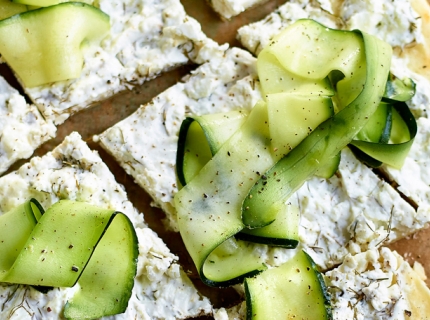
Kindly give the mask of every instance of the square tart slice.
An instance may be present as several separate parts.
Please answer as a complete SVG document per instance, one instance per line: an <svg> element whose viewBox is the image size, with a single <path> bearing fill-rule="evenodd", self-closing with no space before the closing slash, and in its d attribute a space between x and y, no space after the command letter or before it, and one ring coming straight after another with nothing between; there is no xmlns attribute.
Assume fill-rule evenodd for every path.
<svg viewBox="0 0 430 320"><path fill-rule="evenodd" d="M139 243L138 247L139 251L137 272L131 297L125 313L110 317L110 319L181 319L206 314L211 314L212 308L208 299L201 297L178 263L178 258L173 255L161 239L146 225L142 214L137 211L129 200L123 186L117 183L114 177L97 153L89 149L78 133L74 132L67 136L64 141L51 152L42 157L35 157L19 169L0 178L0 215L34 197L45 209L61 199L67 199L85 202L104 208L120 211L129 217L135 229ZM75 288L55 288L44 294L29 286L1 283L0 288L0 302L2 314L11 318L28 319L38 318L49 319L62 319L62 311L66 302L74 292Z"/></svg>

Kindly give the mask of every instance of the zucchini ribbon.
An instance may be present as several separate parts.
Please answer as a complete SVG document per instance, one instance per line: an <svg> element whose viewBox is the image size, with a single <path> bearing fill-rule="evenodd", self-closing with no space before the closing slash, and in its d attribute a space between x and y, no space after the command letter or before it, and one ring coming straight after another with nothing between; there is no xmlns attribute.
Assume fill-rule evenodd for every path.
<svg viewBox="0 0 430 320"><path fill-rule="evenodd" d="M203 282L212 286L224 286L242 282L244 278L256 275L267 268L257 249L247 241L293 248L298 245L299 210L287 200L305 181L315 175L327 178L336 172L340 159L340 151L349 144L359 153L365 155L368 163L379 165L383 162L396 166L401 166L416 133L416 125L405 102L415 93L413 83L396 79L389 73L392 50L388 44L359 30L347 31L329 29L312 20L299 20L281 33L260 54L257 61L258 73L264 98L250 112L236 111L222 114L188 117L182 124L179 135L177 158L177 173L181 188L175 198L180 233Z"/></svg>
<svg viewBox="0 0 430 320"><path fill-rule="evenodd" d="M64 306L64 316L69 319L95 318L124 312L127 307L136 274L138 251L137 239L134 228L127 216L113 210L100 208L86 203L61 200L50 207L45 211L35 198L0 216L0 282L29 285L48 290L52 287L78 287L72 298Z"/></svg>

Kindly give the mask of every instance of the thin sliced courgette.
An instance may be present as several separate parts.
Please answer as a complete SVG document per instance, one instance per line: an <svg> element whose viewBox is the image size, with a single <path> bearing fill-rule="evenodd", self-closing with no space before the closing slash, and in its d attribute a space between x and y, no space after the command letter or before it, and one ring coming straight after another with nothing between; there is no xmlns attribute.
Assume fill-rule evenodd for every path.
<svg viewBox="0 0 430 320"><path fill-rule="evenodd" d="M279 267L270 269L254 277L245 279L245 289L247 312L247 320L284 319L302 319L317 320L332 319L332 314L330 301L323 278L319 272L315 264L309 255L303 251L299 251L292 259Z"/></svg>
<svg viewBox="0 0 430 320"><path fill-rule="evenodd" d="M315 92L297 93L274 93L266 95L270 133L272 141L272 146L275 152L285 155L293 149L321 123L326 120L334 114L333 104L330 96L326 96Z"/></svg>
<svg viewBox="0 0 430 320"><path fill-rule="evenodd" d="M37 201L33 200L5 214L0 217L0 254L2 258L0 264L0 282L23 284L37 286L66 287L79 286L73 297L65 304L64 316L69 319L83 318L90 319L124 312L128 304L136 273L138 250L135 230L127 216L113 210L103 209L84 203L61 200L52 206L44 213ZM11 230L18 235L10 237Z"/></svg>
<svg viewBox="0 0 430 320"><path fill-rule="evenodd" d="M9 0L0 0L0 20L11 17L11 16L27 11L28 9L26 5L15 3Z"/></svg>
<svg viewBox="0 0 430 320"><path fill-rule="evenodd" d="M339 152L338 154L329 159L328 158L326 163L318 167L314 174L316 177L320 177L325 179L329 179L330 178L337 172L341 159L341 153Z"/></svg>
<svg viewBox="0 0 430 320"><path fill-rule="evenodd" d="M394 74L390 73L387 81L386 88L383 99L385 101L402 101L404 102L410 100L414 96L416 89L416 85L413 80L409 78L401 79L397 78Z"/></svg>
<svg viewBox="0 0 430 320"><path fill-rule="evenodd" d="M360 131L354 139L358 140L379 143L388 143L390 135L392 126L392 108L390 103L381 102L376 110L369 120L365 125Z"/></svg>
<svg viewBox="0 0 430 320"><path fill-rule="evenodd" d="M361 161L372 167L380 167L383 163L397 168L401 168L412 145L417 131L417 126L415 118L410 111L406 101L410 99L415 93L415 83L410 79L401 80L390 74L386 85L386 89L380 105L378 109L384 106L387 108L387 114L385 127L379 127L375 125L375 121L381 121L382 124L384 119L378 111L369 119L369 122L351 143L350 148ZM371 138L361 136L367 127L376 134L380 133L381 137L378 141L377 135Z"/></svg>
<svg viewBox="0 0 430 320"><path fill-rule="evenodd" d="M301 94L310 88L317 88L321 91L310 91L309 96L324 99L334 91L329 83L330 66L345 72L345 76L336 83L336 104L340 111L317 127L302 142L280 161L282 154L273 149L269 127L267 105L264 101L256 105L243 125L222 146L211 160L175 195L175 203L181 235L202 279L210 285L229 283L240 280L242 275L259 271L259 257L249 253L246 258L235 252L249 268L238 272L231 271L234 267L234 262L223 265L226 269L219 271L214 278L205 270L210 256L223 243L248 226L252 228L262 228L271 224L285 207L284 186L288 188L292 186L291 182L283 183L293 178L293 187L287 191L287 196L321 167L331 168L337 163L340 151L358 132L375 110L383 94L390 64L391 47L376 38L356 32L340 32L329 30L315 22L303 20L296 23L287 33L304 34L303 42L307 42L307 33L317 38L319 46L326 45L330 52L333 48L329 34L336 38L335 44L336 52L331 52L335 61L339 50L339 61L326 63L319 61L315 64L312 52L309 57L313 62L306 66L307 52L303 53L299 49L284 60L298 62L299 70L295 67L288 69L288 74L298 74L288 81ZM263 86L266 94L273 94L270 80L262 76L260 82L267 81ZM276 74L286 76L280 69L281 62L277 62L273 68ZM349 36L351 40L347 49L342 43ZM286 95L295 95L294 90L282 90ZM304 80L307 74L312 74L308 85ZM276 171L267 171L275 163ZM260 185L252 187L258 178ZM274 87L281 87L279 83L275 83ZM277 171L278 164L283 170ZM229 261L239 261L232 257ZM252 192L246 197L249 190Z"/></svg>
<svg viewBox="0 0 430 320"><path fill-rule="evenodd" d="M0 21L0 54L27 87L32 87L47 83L79 77L83 66L83 56L80 48L84 43L100 41L108 32L110 28L109 16L95 7L79 2L66 2L55 5L25 12Z"/></svg>
<svg viewBox="0 0 430 320"><path fill-rule="evenodd" d="M364 162L373 167L377 167L384 163L396 168L401 168L407 156L412 145L417 132L417 123L409 108L405 102L399 102L395 103L391 103L392 111L392 126L390 134L390 141L382 143L356 140L351 141L351 147L358 149L354 151Z"/></svg>
<svg viewBox="0 0 430 320"><path fill-rule="evenodd" d="M180 233L203 281L210 285L222 285L238 283L245 277L264 270L263 260L245 244L234 238L293 247L297 244L298 217L296 214L287 232L283 223L289 219L279 213L285 211L287 198L313 174L330 177L336 169L340 158L340 152L362 129L375 112L385 91L391 57L391 46L360 31L348 32L328 29L313 21L301 20L286 30L280 39L272 42L273 46L262 51L260 79L266 99L257 103L241 127L215 152L208 146L206 154L214 154L210 161L206 159L194 166L195 174L175 196L175 206L177 210ZM311 133L306 132L292 151L279 130L276 140L271 136L272 122L282 127L283 121L277 121L276 113L288 98L294 102L289 105L304 106L309 101L317 102L321 110L329 111L311 126ZM367 138L383 140L387 138L389 113L381 112L384 119L376 132L366 129L361 133ZM304 46L290 45L291 38L302 39ZM323 55L329 61L321 61L319 50L325 51ZM276 243L282 233L282 238L291 242ZM281 110L293 118L294 112ZM198 129L198 135L205 136L204 130ZM302 123L306 120L302 113L299 117ZM236 268L237 261L241 261L240 267ZM319 48L314 53L310 48ZM286 82L291 87L283 87ZM333 108L330 99L335 102ZM283 55L278 59L278 52ZM306 106L304 110L312 110Z"/></svg>
<svg viewBox="0 0 430 320"><path fill-rule="evenodd" d="M284 156L294 148L320 124L335 114L331 97L334 93L326 88L322 92L284 93L286 92L266 94L266 98L268 113L270 133L272 141L272 146L276 154ZM334 157L323 166L319 167L314 175L325 178L330 178L337 170L340 160L340 152Z"/></svg>
<svg viewBox="0 0 430 320"><path fill-rule="evenodd" d="M299 234L298 234L300 219L300 213L298 207L288 203L283 210L280 209L275 221L265 227L252 229L245 228L240 232L235 235L237 239L245 240L251 242L258 243L287 248L296 248L299 242Z"/></svg>
<svg viewBox="0 0 430 320"><path fill-rule="evenodd" d="M241 127L249 113L243 110L224 113L214 114L186 118L181 125L178 142L177 161L177 172L178 178L182 185L191 180L233 134ZM251 230L245 229L236 235L237 239L292 248L296 247L298 243L298 233L299 215L296 209L291 209L291 205L288 205L286 210L282 210L279 218L267 227ZM210 282L210 279L215 279L213 272L210 272L208 267L205 267L205 274L209 274L205 282ZM220 260L208 258L211 262L211 266L214 267L214 261L217 260L217 268L219 269Z"/></svg>
<svg viewBox="0 0 430 320"><path fill-rule="evenodd" d="M175 207L177 211L179 228L186 247L192 258L203 281L210 285L241 282L243 272L248 273L264 269L263 261L259 256L258 252L250 252L246 258L237 250L237 254L241 256L242 262L249 269L231 274L230 269L235 270L235 264L227 266L229 270L225 277L209 278L205 271L205 264L210 263L208 257L215 249L244 228L240 214L240 209L242 201L253 182L250 178L256 179L259 175L260 167L262 172L268 169L273 162L273 155L270 145L267 117L267 111L265 103L261 102L254 107L241 128L225 142L211 160L199 171L197 175L180 190L175 196Z"/></svg>
<svg viewBox="0 0 430 320"><path fill-rule="evenodd" d="M258 256L258 252L254 252L254 246L250 245L248 242L239 240L232 237L223 242L210 253L202 268L201 274L201 280L207 285L215 287L225 287L241 283L247 277L251 277L267 269L266 267Z"/></svg>
<svg viewBox="0 0 430 320"><path fill-rule="evenodd" d="M34 227L40 219L44 211L40 205L36 200L32 199L11 210L0 217L1 224L0 225L0 250L1 254L0 265L0 279L2 276L2 272L11 268L21 251L24 247Z"/></svg>

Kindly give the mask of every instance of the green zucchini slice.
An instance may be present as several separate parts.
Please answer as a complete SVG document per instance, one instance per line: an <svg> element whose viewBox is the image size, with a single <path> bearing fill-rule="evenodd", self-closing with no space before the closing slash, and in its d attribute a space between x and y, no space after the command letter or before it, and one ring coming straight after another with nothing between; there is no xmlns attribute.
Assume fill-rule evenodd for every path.
<svg viewBox="0 0 430 320"><path fill-rule="evenodd" d="M15 3L9 0L0 0L0 20L11 17L11 16L27 11L28 9L26 5Z"/></svg>
<svg viewBox="0 0 430 320"><path fill-rule="evenodd" d="M365 125L360 131L355 138L356 140L372 142L379 143L388 143L390 136L392 125L392 108L390 103L381 102L376 110Z"/></svg>
<svg viewBox="0 0 430 320"><path fill-rule="evenodd" d="M177 173L178 179L182 185L186 185L187 181L190 181L234 133L239 130L249 113L243 110L224 113L212 114L201 116L188 117L184 120L181 126L179 134L177 157ZM296 247L298 243L298 232L299 216L297 208L288 205L285 210L281 210L278 219L266 227L252 230L244 229L239 233L235 235L236 239L249 241L257 243L268 244L292 248ZM205 273L209 273L209 268L205 267ZM209 277L204 282L210 282L209 278L214 276ZM213 258L211 264L213 266L215 260ZM221 264L218 259L217 265Z"/></svg>
<svg viewBox="0 0 430 320"><path fill-rule="evenodd" d="M412 145L417 132L417 123L409 108L405 102L390 103L391 113L392 113L391 128L389 135L389 141L380 141L378 142L358 140L352 140L350 144L353 148L352 149L361 160L372 167L379 167L384 163L395 168L401 168L407 156Z"/></svg>
<svg viewBox="0 0 430 320"><path fill-rule="evenodd" d="M296 248L299 242L299 234L298 234L300 219L300 215L299 208L289 203L285 204L285 209L280 209L277 216L276 220L264 227L251 229L245 228L240 232L235 235L237 239L245 240L251 242L293 249Z"/></svg>
<svg viewBox="0 0 430 320"><path fill-rule="evenodd" d="M334 156L330 159L324 164L318 167L314 174L316 176L321 178L328 179L332 177L337 171L341 160L341 153L339 152L338 154Z"/></svg>
<svg viewBox="0 0 430 320"><path fill-rule="evenodd" d="M239 240L232 237L227 239L218 246L212 251L210 253L202 267L201 274L201 279L206 285L216 287L225 287L237 284L242 283L245 278L253 276L267 269L258 256L258 252L254 252L254 247L250 246L248 242Z"/></svg>
<svg viewBox="0 0 430 320"><path fill-rule="evenodd" d="M279 267L270 269L252 278L244 279L247 311L247 320L284 319L317 319L319 320L332 319L332 314L330 301L323 278L310 256L303 251L299 251L292 259Z"/></svg>
<svg viewBox="0 0 430 320"><path fill-rule="evenodd" d="M69 319L82 318L95 318L124 312L128 304L136 273L138 252L137 239L134 228L127 216L113 210L99 208L85 203L62 200L54 204L44 213L36 200L32 200L0 217L0 254L2 258L0 264L0 282L31 285L35 286L66 287L79 286L74 295L65 305L64 316ZM12 229L17 235L9 238Z"/></svg>
<svg viewBox="0 0 430 320"><path fill-rule="evenodd" d="M20 252L24 247L34 227L40 219L44 211L40 205L36 200L32 199L24 203L1 216L0 217L1 224L0 225L0 250L1 254L0 265L0 280L3 276L4 270L9 270L17 258Z"/></svg>
<svg viewBox="0 0 430 320"><path fill-rule="evenodd" d="M110 28L109 16L97 8L80 2L66 2L55 5L25 12L0 21L0 54L27 87L32 87L47 83L79 77L83 66L82 46L87 43L100 41L108 32Z"/></svg>
<svg viewBox="0 0 430 320"><path fill-rule="evenodd" d="M249 177L256 179L259 175L259 171L263 172L272 166L274 156L271 150L268 127L266 103L262 102L254 107L239 130L234 133L221 147L212 158L175 196L175 205L178 215L179 229L185 245L192 258L203 281L209 285L222 285L242 282L242 273L252 273L266 269L257 252L249 251L246 259L237 249L236 254L240 255L246 270L236 271L235 275L229 271L224 278L211 279L205 271L208 258L211 253L224 242L232 237L244 228L240 214L240 209L242 201L253 182ZM235 272L234 264L227 267Z"/></svg>
<svg viewBox="0 0 430 320"><path fill-rule="evenodd" d="M384 95L383 100L388 101L401 101L405 102L409 100L414 96L416 89L416 85L412 79L408 78L403 79L397 78L394 74L390 73L386 85L386 89Z"/></svg>
<svg viewBox="0 0 430 320"><path fill-rule="evenodd" d="M390 73L386 86L386 90L379 108L369 120L369 122L351 143L350 148L360 160L370 166L375 168L380 166L384 163L396 168L401 168L410 149L417 132L417 127L416 120L406 103L415 93L415 83L410 79L401 80ZM366 130L370 130L376 135L380 134L380 138L373 136L373 138L366 137ZM384 117L381 113L380 107L385 107L387 110L387 116L385 119L385 126L381 125L384 123Z"/></svg>
<svg viewBox="0 0 430 320"><path fill-rule="evenodd" d="M270 134L272 141L272 146L275 152L286 155L294 148L321 123L333 115L334 111L331 97L319 94L305 93L281 93L266 94Z"/></svg>

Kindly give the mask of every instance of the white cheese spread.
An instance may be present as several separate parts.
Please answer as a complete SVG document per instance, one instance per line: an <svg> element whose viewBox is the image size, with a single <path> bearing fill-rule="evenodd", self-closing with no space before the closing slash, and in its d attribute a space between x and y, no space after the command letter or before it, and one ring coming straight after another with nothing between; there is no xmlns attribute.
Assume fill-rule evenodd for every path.
<svg viewBox="0 0 430 320"><path fill-rule="evenodd" d="M92 103L111 96L116 93L142 83L159 75L160 73L189 62L204 63L209 52L213 55L220 50L218 44L206 37L197 21L187 15L179 0L145 0L141 1L129 0L101 0L97 2L101 10L110 15L111 27L111 32L102 42L100 46L91 46L84 49L84 64L81 76L77 79L68 80L26 89L27 94L39 108L46 118L54 120L57 125L63 122L72 114L87 107Z"/></svg>
<svg viewBox="0 0 430 320"><path fill-rule="evenodd" d="M55 136L56 128L51 121L45 121L41 114L34 105L26 103L25 98L19 94L19 92L10 86L4 78L0 77L0 174L4 173L13 163L20 159L24 159L28 158L33 154L34 150L44 142Z"/></svg>
<svg viewBox="0 0 430 320"><path fill-rule="evenodd" d="M61 199L68 199L87 202L101 207L113 209L123 212L130 218L135 228L139 242L138 268L131 299L125 313L108 318L111 319L179 319L212 313L212 309L208 300L200 296L177 262L177 257L173 255L159 237L146 226L142 215L137 212L128 199L123 187L116 182L113 176L98 154L90 150L77 133L72 133L66 140L51 152L41 158L35 157L16 171L0 178L0 215L31 198L36 198L45 209ZM9 285L2 283L0 287L0 299L1 313L9 319L62 319L62 311L66 302L73 294L76 288L56 288L44 294L28 286Z"/></svg>
<svg viewBox="0 0 430 320"><path fill-rule="evenodd" d="M246 306L245 302L243 302L235 306L231 307L227 309L225 308L221 308L214 311L214 319L217 320L237 320L246 319Z"/></svg>

